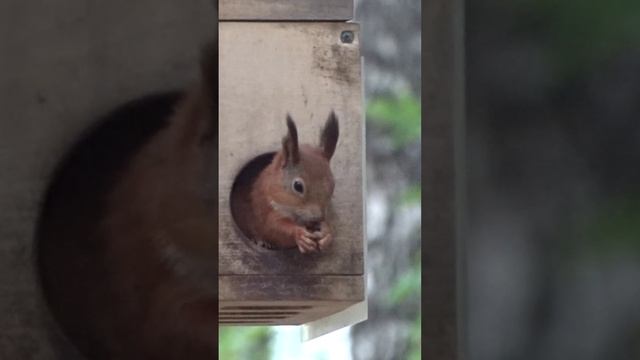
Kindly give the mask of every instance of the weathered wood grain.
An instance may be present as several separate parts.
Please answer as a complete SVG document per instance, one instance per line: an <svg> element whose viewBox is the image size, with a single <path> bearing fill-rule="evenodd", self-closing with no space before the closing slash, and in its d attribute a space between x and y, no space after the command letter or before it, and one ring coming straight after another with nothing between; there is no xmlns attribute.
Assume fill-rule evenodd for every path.
<svg viewBox="0 0 640 360"><path fill-rule="evenodd" d="M361 70L358 29L357 24L335 23L249 23L221 22L219 28L220 48L219 143L219 304L221 325L300 325L338 312L364 299L363 186L363 128ZM235 177L246 163L262 153L280 150L282 137L286 134L285 120L287 112L297 121L300 143L317 143L321 129L332 109L337 113L340 126L340 136L332 164L336 185L333 200L335 240L327 251L312 256L301 254L296 250L268 250L255 245L241 234L231 215L229 198ZM344 30L356 34L353 43L343 43L340 36Z"/></svg>
<svg viewBox="0 0 640 360"><path fill-rule="evenodd" d="M219 24L220 49L219 142L219 224L219 269L221 275L253 274L258 275L276 274L297 275L358 275L363 273L363 127L361 77L358 25L342 23L239 23L229 22ZM331 110L335 110L340 123L340 136L332 164L336 185L333 200L333 207L336 214L336 237L331 247L324 253L312 256L300 254L297 250L279 251L263 249L246 240L237 229L230 213L229 196L235 176L248 161L260 154L278 150L286 132L285 117L289 112L297 124L301 143L317 143L321 129ZM351 43L341 43L342 31L353 31L356 39Z"/></svg>
<svg viewBox="0 0 640 360"><path fill-rule="evenodd" d="M359 301L364 300L364 276L267 276L244 275L240 276L219 276L220 299L219 306L219 318L222 324L234 324L238 325L251 324L294 325L304 324L338 312Z"/></svg>
<svg viewBox="0 0 640 360"><path fill-rule="evenodd" d="M238 302L224 305L219 308L219 322L221 326L238 325L301 325L336 313L345 309L354 303L351 301L307 301L302 302L286 301Z"/></svg>
<svg viewBox="0 0 640 360"><path fill-rule="evenodd" d="M352 19L354 11L354 0L220 0L219 5L220 12L219 15L219 20L283 20L287 21L298 20L342 20L344 21Z"/></svg>
<svg viewBox="0 0 640 360"><path fill-rule="evenodd" d="M293 274L284 276L260 276L254 275L248 276L244 275L238 276L219 276L219 286L221 307L228 302L251 301L284 301L293 302L316 301L351 301L364 299L364 281L362 276L330 276L326 275L320 276L315 275L303 276Z"/></svg>

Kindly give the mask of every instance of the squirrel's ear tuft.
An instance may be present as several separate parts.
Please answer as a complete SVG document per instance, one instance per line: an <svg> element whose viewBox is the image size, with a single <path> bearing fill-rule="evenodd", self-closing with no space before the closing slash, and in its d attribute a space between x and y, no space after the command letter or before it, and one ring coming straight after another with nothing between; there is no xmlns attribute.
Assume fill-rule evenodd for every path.
<svg viewBox="0 0 640 360"><path fill-rule="evenodd" d="M332 110L321 133L320 141L320 145L327 160L331 159L335 151L339 134L339 130L338 121L334 111Z"/></svg>
<svg viewBox="0 0 640 360"><path fill-rule="evenodd" d="M296 126L294 122L289 114L287 114L286 122L288 129L288 133L283 139L283 144L284 162L283 166L292 166L298 164L300 160L300 155L299 151L297 130Z"/></svg>

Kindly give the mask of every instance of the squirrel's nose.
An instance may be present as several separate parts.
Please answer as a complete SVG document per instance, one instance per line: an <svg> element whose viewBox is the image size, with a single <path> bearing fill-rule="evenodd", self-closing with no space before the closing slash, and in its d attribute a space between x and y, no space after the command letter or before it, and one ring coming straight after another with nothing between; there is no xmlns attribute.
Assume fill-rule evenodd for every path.
<svg viewBox="0 0 640 360"><path fill-rule="evenodd" d="M306 222L308 223L321 222L324 218L324 214L321 207L316 205L312 205L307 207L306 212Z"/></svg>
<svg viewBox="0 0 640 360"><path fill-rule="evenodd" d="M311 231L320 231L321 223L324 219L324 215L322 209L318 206L313 206L308 208L309 211L307 215L306 222L306 227Z"/></svg>

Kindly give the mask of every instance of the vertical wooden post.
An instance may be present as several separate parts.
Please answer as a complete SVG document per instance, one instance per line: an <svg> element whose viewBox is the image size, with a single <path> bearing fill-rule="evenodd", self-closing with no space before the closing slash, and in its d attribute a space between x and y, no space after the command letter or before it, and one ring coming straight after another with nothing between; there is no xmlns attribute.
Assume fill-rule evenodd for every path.
<svg viewBox="0 0 640 360"><path fill-rule="evenodd" d="M354 10L354 0L324 0L320 1L316 0L220 0L220 12L219 17L221 21L275 21L346 21L352 19Z"/></svg>
<svg viewBox="0 0 640 360"><path fill-rule="evenodd" d="M423 2L423 97L424 101L423 144L423 239L423 287L422 291L423 311L423 357L429 359L450 360L463 358L465 341L463 327L464 304L461 290L464 284L464 247L461 241L461 225L464 194L462 164L462 142L464 134L464 94L463 71L462 0L432 0Z"/></svg>

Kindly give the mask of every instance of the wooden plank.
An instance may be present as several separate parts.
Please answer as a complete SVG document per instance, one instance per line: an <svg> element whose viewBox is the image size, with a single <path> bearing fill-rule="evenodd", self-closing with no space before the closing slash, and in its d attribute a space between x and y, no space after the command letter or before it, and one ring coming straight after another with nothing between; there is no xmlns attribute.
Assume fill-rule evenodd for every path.
<svg viewBox="0 0 640 360"><path fill-rule="evenodd" d="M90 2L75 0L53 3L38 1L7 0L0 3L0 22L7 31L0 31L0 106L3 114L0 126L0 279L0 359L74 359L73 351L59 346L59 330L48 333L50 320L41 300L32 255L34 223L49 174L67 146L103 112L121 102L149 92L187 86L198 77L198 60L199 46L215 34L215 12L210 2L205 0L183 3L172 1L128 1Z"/></svg>
<svg viewBox="0 0 640 360"><path fill-rule="evenodd" d="M288 301L293 302L316 301L340 301L355 302L364 300L364 280L362 276L331 276L327 275L317 276L300 276L296 274L286 276L260 276L256 275L226 276L219 276L219 298L220 302L263 301Z"/></svg>
<svg viewBox="0 0 640 360"><path fill-rule="evenodd" d="M305 20L324 21L337 20L346 21L353 18L354 8L354 0L297 0L221 0L219 4L219 20L280 20L284 21Z"/></svg>
<svg viewBox="0 0 640 360"><path fill-rule="evenodd" d="M368 303L366 299L364 301L356 303L344 309L315 320L309 321L302 326L302 340L305 341L311 340L346 327L355 325L368 319Z"/></svg>
<svg viewBox="0 0 640 360"><path fill-rule="evenodd" d="M323 274L346 275L363 273L363 129L361 71L358 25L343 23L244 23L227 22L219 24L220 58L219 193L220 225L219 254L220 275L239 274ZM282 137L286 134L285 117L288 112L297 121L300 143L317 143L320 131L332 109L336 111L340 126L340 136L335 154L331 162L336 184L333 200L333 207L336 213L335 227L336 237L330 248L322 254L311 256L300 254L297 250L287 251L266 250L254 245L243 237L236 227L230 212L229 196L235 176L245 164L257 155L280 149ZM352 43L342 43L341 38L342 31L351 31L355 36Z"/></svg>
<svg viewBox="0 0 640 360"><path fill-rule="evenodd" d="M353 304L349 301L306 301L302 302L282 301L271 301L267 302L235 302L231 304L224 302L220 302L219 313L219 321L222 326L240 325L244 326L249 325L302 325L318 319L324 318L348 308ZM283 309L279 311L287 313L286 317L268 315L274 311L268 309ZM249 313L253 315L235 316L224 315L228 313ZM258 318L254 313L261 312L267 315ZM256 309L264 308L266 310L241 310L244 309ZM242 309L232 311L224 309Z"/></svg>
<svg viewBox="0 0 640 360"><path fill-rule="evenodd" d="M464 123L463 42L462 1L435 0L425 2L423 28L423 96L425 106L423 128L423 205L423 235L425 240L422 247L423 267L422 305L423 309L423 338L426 345L423 349L423 358L445 360L464 359L464 331L460 326L462 317L460 310L464 308L460 291L463 286L463 248L460 242L460 224L464 198L461 167L463 127Z"/></svg>
<svg viewBox="0 0 640 360"><path fill-rule="evenodd" d="M302 325L335 314L364 299L364 276L269 276L241 275L239 276L219 276L219 317L224 325L235 325Z"/></svg>

